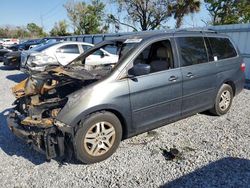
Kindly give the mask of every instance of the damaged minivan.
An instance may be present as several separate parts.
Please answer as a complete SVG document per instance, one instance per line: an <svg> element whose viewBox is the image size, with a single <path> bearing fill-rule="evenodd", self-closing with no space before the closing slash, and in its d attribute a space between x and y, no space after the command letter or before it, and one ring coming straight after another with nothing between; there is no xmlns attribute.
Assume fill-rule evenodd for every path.
<svg viewBox="0 0 250 188"><path fill-rule="evenodd" d="M130 36L124 36L101 42L81 55L67 66L54 68L32 75L11 89L16 97L15 106L7 118L9 128L15 135L23 139L37 150L45 154L48 159L74 154L79 161L89 164L101 161L111 156L115 151L122 140L173 122L203 111L209 110L217 115L222 115L228 112L231 106L233 98L244 88L244 72L245 66L236 47L227 36L211 31L200 31L178 30L171 32L146 33ZM99 50L109 48L116 49L119 59L115 66L105 65L86 66L85 61L87 57Z"/></svg>

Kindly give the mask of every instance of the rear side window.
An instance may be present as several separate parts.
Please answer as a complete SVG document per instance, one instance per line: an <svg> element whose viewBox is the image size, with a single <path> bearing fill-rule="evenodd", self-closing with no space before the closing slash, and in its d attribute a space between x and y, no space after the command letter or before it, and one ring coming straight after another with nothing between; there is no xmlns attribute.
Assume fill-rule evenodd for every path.
<svg viewBox="0 0 250 188"><path fill-rule="evenodd" d="M179 48L181 58L181 62L182 66L188 66L203 63L208 62L207 52L206 49L203 37L179 37L178 36L177 41Z"/></svg>
<svg viewBox="0 0 250 188"><path fill-rule="evenodd" d="M65 45L59 48L58 48L56 52L63 53L68 53L79 54L79 50L78 45L73 44L71 45Z"/></svg>
<svg viewBox="0 0 250 188"><path fill-rule="evenodd" d="M219 60L223 59L230 58L237 56L236 50L231 42L228 38L221 38L209 37L208 39L210 43L212 51L214 58L214 60Z"/></svg>

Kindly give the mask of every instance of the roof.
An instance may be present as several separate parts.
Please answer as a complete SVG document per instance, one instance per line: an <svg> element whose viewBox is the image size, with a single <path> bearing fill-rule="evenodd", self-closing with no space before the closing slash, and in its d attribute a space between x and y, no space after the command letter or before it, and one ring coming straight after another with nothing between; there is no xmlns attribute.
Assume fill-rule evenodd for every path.
<svg viewBox="0 0 250 188"><path fill-rule="evenodd" d="M93 44L87 42L75 41L61 41L57 43L71 44L83 44L87 45L94 46Z"/></svg>
<svg viewBox="0 0 250 188"><path fill-rule="evenodd" d="M145 31L133 33L130 33L126 35L119 36L115 36L111 39L109 39L109 41L116 40L120 40L122 41L128 39L148 39L156 37L158 38L166 36L176 36L185 34L186 35L198 35L202 34L211 35L215 35L219 37L223 37L227 36L223 34L218 34L217 31L210 29L194 28L196 29L173 29L169 30L151 31Z"/></svg>

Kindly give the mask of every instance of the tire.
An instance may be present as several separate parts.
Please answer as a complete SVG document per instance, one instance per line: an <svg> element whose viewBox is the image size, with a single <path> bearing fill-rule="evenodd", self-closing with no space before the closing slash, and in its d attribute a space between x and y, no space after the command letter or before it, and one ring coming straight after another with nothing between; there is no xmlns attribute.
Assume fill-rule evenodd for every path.
<svg viewBox="0 0 250 188"><path fill-rule="evenodd" d="M118 118L112 113L104 111L105 112L98 112L91 115L83 122L81 124L79 128L76 133L74 140L74 145L75 155L78 160L86 164L90 164L102 161L106 159L112 155L117 149L122 138L122 127L120 122Z"/></svg>
<svg viewBox="0 0 250 188"><path fill-rule="evenodd" d="M21 62L20 61L16 67L17 70L20 70L21 66Z"/></svg>
<svg viewBox="0 0 250 188"><path fill-rule="evenodd" d="M219 90L216 97L215 102L215 103L214 107L209 111L215 115L220 116L226 114L229 110L231 106L233 99L233 91L231 86L227 84L223 84Z"/></svg>

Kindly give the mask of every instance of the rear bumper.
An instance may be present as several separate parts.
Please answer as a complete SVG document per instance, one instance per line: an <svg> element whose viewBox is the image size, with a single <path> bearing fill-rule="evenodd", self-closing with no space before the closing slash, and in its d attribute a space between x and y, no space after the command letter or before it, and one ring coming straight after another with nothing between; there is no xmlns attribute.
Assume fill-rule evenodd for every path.
<svg viewBox="0 0 250 188"><path fill-rule="evenodd" d="M245 82L245 77L244 74L241 78L235 81L235 95L238 95L244 88L246 83Z"/></svg>
<svg viewBox="0 0 250 188"><path fill-rule="evenodd" d="M47 159L51 159L56 157L59 156L63 156L64 154L64 142L65 138L64 136L55 126L47 128L38 128L40 127L22 125L21 122L21 118L19 114L18 116L18 112L13 111L8 114L7 120L8 126L12 133L29 144L37 151L43 154L45 154Z"/></svg>

